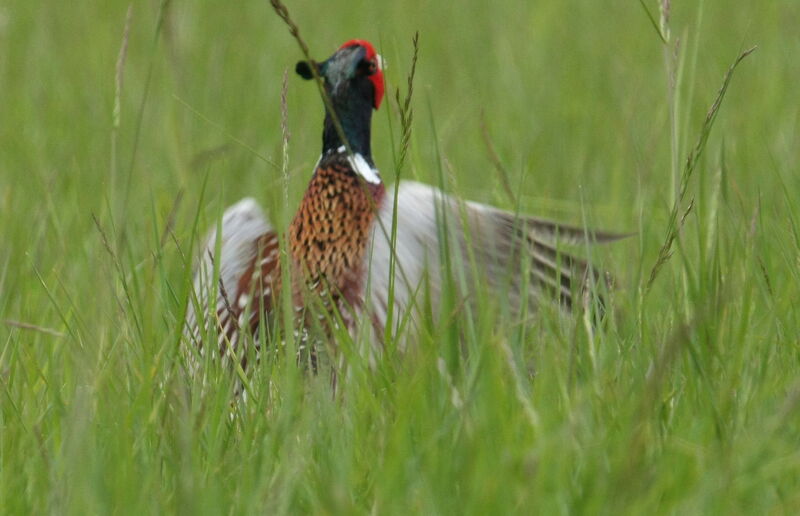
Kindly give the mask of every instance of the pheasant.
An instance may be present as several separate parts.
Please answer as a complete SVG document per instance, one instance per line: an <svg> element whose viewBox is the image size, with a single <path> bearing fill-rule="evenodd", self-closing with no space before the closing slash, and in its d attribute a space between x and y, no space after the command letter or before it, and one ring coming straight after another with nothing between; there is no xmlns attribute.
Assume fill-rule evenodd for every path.
<svg viewBox="0 0 800 516"><path fill-rule="evenodd" d="M529 294L536 303L544 292L553 292L566 309L575 305L575 293L582 294L603 276L584 260L558 251L555 243L609 242L623 236L618 234L595 231L516 214L475 202L461 202L434 187L406 180L387 190L373 161L370 138L372 111L379 108L385 91L380 57L368 41L351 39L324 62L298 62L296 72L306 80L321 78L328 97L322 137L322 151L300 205L286 232L288 260L280 261L280 237L254 199L245 198L225 211L218 229L212 230L204 243L195 271L194 298L187 312L186 327L191 338L202 349L204 336L217 335L220 356L242 359L247 340L258 344L259 335L271 335L277 324L281 297L289 294L295 313L296 332L307 342L309 328L315 325L330 338L332 327L341 324L353 335L361 324L372 328L374 338L380 342L390 314L419 314L423 289L435 310L444 286L442 239L447 239L452 261L459 264L489 292L508 296L514 306ZM477 282L460 282L460 294L469 298L469 286ZM290 281L282 280L282 263L289 263ZM397 223L395 239L391 239L393 221Z"/></svg>

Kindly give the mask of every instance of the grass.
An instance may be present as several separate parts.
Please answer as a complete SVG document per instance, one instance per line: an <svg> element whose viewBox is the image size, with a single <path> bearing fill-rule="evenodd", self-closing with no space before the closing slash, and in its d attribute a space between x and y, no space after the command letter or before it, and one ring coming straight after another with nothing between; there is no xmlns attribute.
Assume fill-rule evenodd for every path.
<svg viewBox="0 0 800 516"><path fill-rule="evenodd" d="M127 2L66 3L9 1L0 5L0 307L0 513L477 513L795 513L800 507L800 311L800 211L797 143L800 113L797 97L800 8L793 2L673 2L668 13L656 2L474 2L455 9L442 2L320 4L312 9L289 4L313 56L323 57L348 38L363 37L377 43L389 63L387 99L375 118L373 153L386 178L401 154L403 176L437 184L442 180L464 197L576 223L639 232L631 239L593 252L620 280L611 300L614 315L602 331L589 332L583 321L546 306L525 325L499 315L503 303L487 294L476 311L429 323L411 353L389 356L371 370L356 349L345 346L350 368L341 399L332 401L327 380L301 374L290 360L269 360L252 375L253 401L230 409L232 374L210 364L203 379L186 376L178 346L196 240L226 206L248 194L257 198L280 228L299 199L319 151L322 106L315 86L288 76L288 147L284 149L281 108L282 77L303 55L268 3L134 3L126 37ZM406 149L399 117L416 30L420 47L412 102L414 126ZM759 49L737 67L709 133L703 124L731 63L754 44ZM699 140L704 143L681 196L682 168ZM284 198L283 166L288 177L288 210Z"/></svg>

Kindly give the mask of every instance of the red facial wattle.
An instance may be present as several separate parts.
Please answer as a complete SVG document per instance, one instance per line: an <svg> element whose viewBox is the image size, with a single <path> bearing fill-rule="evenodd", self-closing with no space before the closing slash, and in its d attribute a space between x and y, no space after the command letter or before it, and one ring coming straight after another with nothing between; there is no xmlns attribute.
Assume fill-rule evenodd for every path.
<svg viewBox="0 0 800 516"><path fill-rule="evenodd" d="M373 105L374 109L378 109L384 95L385 90L383 73L379 56L371 43L365 40L354 39L348 41L341 46L340 49L355 46L360 46L364 48L366 52L366 59L375 64L376 72L367 77L374 84L374 101Z"/></svg>

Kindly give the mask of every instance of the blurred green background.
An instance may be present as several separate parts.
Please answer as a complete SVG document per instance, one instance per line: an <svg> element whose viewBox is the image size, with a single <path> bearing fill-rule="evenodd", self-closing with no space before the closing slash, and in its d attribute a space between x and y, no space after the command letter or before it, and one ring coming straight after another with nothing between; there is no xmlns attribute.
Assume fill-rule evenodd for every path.
<svg viewBox="0 0 800 516"><path fill-rule="evenodd" d="M362 377L341 403L330 402L323 385L278 384L279 402L250 405L239 423L228 418L227 388L185 387L175 352L195 231L204 232L225 206L246 195L256 197L281 226L281 163L280 97L284 71L288 70L290 206L295 206L321 149L322 106L315 88L292 74L300 49L267 2L133 2L117 129L114 124L115 76L129 3L116 1L71 2L2 0L0 9L0 503L5 513L300 512L541 512L794 513L800 506L800 429L798 416L800 348L799 269L800 2L672 1L663 43L640 2L515 1L288 3L313 56L323 59L348 38L370 39L387 60L387 100L374 118L373 157L390 183L399 133L395 89L405 92L415 30L420 36L410 163L402 175L435 183L440 162L460 196L511 208L482 137L481 118L520 198L521 210L565 221L639 233L601 254L622 285L614 300L620 320L596 339L582 334L582 323L549 314L527 338L493 329L489 356L466 365L454 385L472 394L466 407L450 405L448 382L437 373L435 349L399 365L392 383ZM644 288L666 234L676 171L682 168L729 66L743 50L759 46L737 69L680 212L695 199L678 242L650 292ZM536 364L537 378L513 381L499 343L508 342L523 370ZM661 4L646 0L644 4L659 24Z"/></svg>

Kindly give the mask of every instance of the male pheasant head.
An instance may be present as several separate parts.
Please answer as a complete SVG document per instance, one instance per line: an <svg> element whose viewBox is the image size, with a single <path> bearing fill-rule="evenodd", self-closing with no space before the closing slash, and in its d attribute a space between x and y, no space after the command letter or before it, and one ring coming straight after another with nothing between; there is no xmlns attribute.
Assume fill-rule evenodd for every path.
<svg viewBox="0 0 800 516"><path fill-rule="evenodd" d="M317 74L323 79L326 90L331 99L346 97L356 97L364 101L368 101L376 110L380 106L384 93L384 81L381 58L376 52L372 44L365 40L354 39L345 43L329 58L321 63L301 61L296 64L296 72L302 77L307 80L313 79L314 75L312 68L316 69Z"/></svg>
<svg viewBox="0 0 800 516"><path fill-rule="evenodd" d="M371 165L370 131L372 111L380 106L384 93L384 82L381 59L371 44L364 40L350 40L342 45L333 55L323 62L303 61L297 63L296 72L306 80L313 79L316 73L321 79L348 143L353 152L361 154ZM327 107L323 135L323 153L335 150L344 144Z"/></svg>

